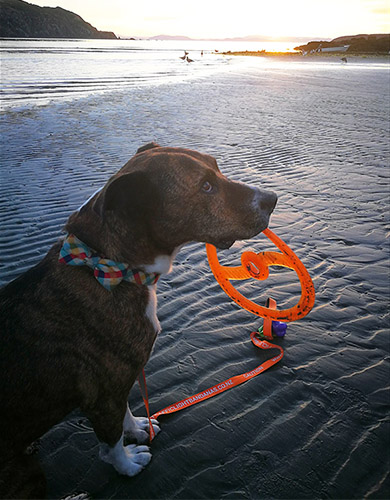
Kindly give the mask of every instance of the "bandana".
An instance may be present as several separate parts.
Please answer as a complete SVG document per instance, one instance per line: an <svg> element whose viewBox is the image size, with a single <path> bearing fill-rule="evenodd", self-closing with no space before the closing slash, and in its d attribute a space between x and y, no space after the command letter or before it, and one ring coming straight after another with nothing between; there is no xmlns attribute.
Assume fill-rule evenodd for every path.
<svg viewBox="0 0 390 500"><path fill-rule="evenodd" d="M75 266L81 266L85 265L93 269L94 276L103 287L111 291L123 280L141 285L152 285L156 283L159 277L158 273L146 273L140 270L130 270L128 264L120 263L105 258L101 258L97 253L85 244L74 235L68 235L64 242L59 255L59 262Z"/></svg>

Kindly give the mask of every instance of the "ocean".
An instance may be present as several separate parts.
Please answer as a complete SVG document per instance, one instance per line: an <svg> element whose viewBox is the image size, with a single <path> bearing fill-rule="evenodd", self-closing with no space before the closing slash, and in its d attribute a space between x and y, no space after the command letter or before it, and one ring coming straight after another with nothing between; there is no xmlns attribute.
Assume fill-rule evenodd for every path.
<svg viewBox="0 0 390 500"><path fill-rule="evenodd" d="M244 45L236 44L224 44L220 42L154 41L110 40L22 40L1 40L0 54L2 63L1 93L3 108L45 104L55 100L73 99L92 94L133 87L140 87L187 80L196 77L205 77L230 65L242 64L243 62L212 53L212 51L234 50ZM180 59L186 49L194 63L189 63ZM257 44L249 43L244 47L259 49Z"/></svg>
<svg viewBox="0 0 390 500"><path fill-rule="evenodd" d="M257 71L261 68L278 67L285 65L285 61L266 58L254 58L227 56L220 54L225 51L259 50L278 51L293 51L298 42L227 42L205 41L162 41L140 40L64 40L42 39L4 39L0 41L1 75L0 95L3 110L43 105L55 102L75 99L93 94L171 83L177 83L198 78L208 78L215 73L240 71L244 68ZM341 67L340 59L336 58L328 61L327 65L331 64L337 68ZM188 51L192 63L183 60L184 51ZM303 62L292 65L297 69ZM306 69L308 60L304 62Z"/></svg>

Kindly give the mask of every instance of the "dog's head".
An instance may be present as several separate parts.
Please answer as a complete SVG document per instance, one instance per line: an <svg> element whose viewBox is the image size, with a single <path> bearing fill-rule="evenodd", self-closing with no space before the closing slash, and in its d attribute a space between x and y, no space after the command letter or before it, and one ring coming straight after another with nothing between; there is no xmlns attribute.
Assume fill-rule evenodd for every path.
<svg viewBox="0 0 390 500"><path fill-rule="evenodd" d="M228 248L237 240L251 238L267 227L270 215L275 207L277 197L273 192L260 190L244 184L230 180L221 174L214 157L187 149L162 147L152 143L139 149L134 157L112 178L96 201L95 208L103 218L120 217L124 223L137 224L146 227L154 242L161 244L162 248L176 247L186 242L194 241L211 243L220 248Z"/></svg>
<svg viewBox="0 0 390 500"><path fill-rule="evenodd" d="M110 225L125 245L135 244L134 237L138 236L145 246L151 245L170 255L178 245L192 241L212 243L219 248L229 248L235 241L253 237L267 227L270 215L275 207L277 197L273 192L261 190L226 178L220 171L214 158L208 155L187 149L164 147L151 143L139 149L136 154L117 174L113 176L102 190L91 202L94 210L105 224ZM133 241L126 241L130 234Z"/></svg>

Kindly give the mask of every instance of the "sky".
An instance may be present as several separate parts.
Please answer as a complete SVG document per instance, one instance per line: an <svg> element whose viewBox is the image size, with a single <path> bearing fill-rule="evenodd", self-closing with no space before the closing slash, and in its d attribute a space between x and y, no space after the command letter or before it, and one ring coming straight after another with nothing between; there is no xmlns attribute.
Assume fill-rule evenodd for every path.
<svg viewBox="0 0 390 500"><path fill-rule="evenodd" d="M144 38L162 34L167 35L183 35L192 38L209 39L239 37L251 35L259 35L273 38L298 39L330 39L345 35L384 33L390 33L390 0L229 0L199 0L186 2L185 0L27 0L32 4L51 7L61 7L76 13L99 30L112 31L118 36L127 37Z"/></svg>

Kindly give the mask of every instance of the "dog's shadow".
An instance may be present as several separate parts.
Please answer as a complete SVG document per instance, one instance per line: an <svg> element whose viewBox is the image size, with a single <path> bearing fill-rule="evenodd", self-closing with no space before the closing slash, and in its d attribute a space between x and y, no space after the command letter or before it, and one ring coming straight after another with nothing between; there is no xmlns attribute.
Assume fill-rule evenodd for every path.
<svg viewBox="0 0 390 500"><path fill-rule="evenodd" d="M47 498L58 498L69 500L95 498L101 498L105 491L114 492L118 487L127 489L126 482L133 487L148 472L153 463L142 473L132 478L118 474L112 466L99 458L99 443L90 423L81 412L75 410L63 421L54 427L39 440L34 458L38 458L42 469L46 477ZM153 442L154 452L159 447ZM131 443L124 439L126 445Z"/></svg>
<svg viewBox="0 0 390 500"><path fill-rule="evenodd" d="M47 489L47 498L76 498L77 495L85 494L93 496L103 485L118 477L113 467L99 459L99 443L89 421L80 413L75 411L62 422L54 427L40 439L38 455L40 463L46 477Z"/></svg>

